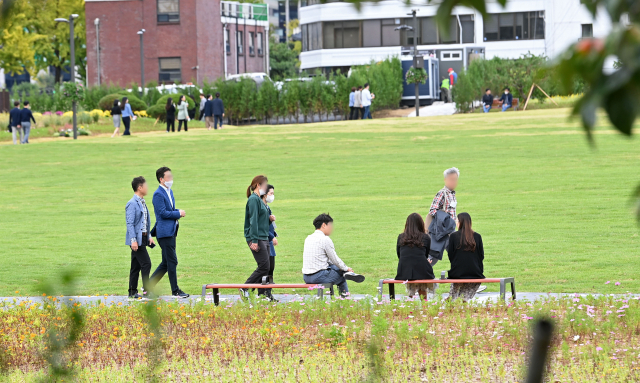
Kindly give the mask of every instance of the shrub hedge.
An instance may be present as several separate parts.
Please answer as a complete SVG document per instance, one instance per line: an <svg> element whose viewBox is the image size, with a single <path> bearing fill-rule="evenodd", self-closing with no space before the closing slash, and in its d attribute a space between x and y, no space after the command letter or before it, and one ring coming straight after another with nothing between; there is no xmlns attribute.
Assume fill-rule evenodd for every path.
<svg viewBox="0 0 640 383"><path fill-rule="evenodd" d="M99 100L98 107L103 110L109 110L113 107L114 101L117 99L122 100L123 97L127 97L133 111L137 111L146 110L147 106L145 102L141 100L136 96L132 94L128 93L121 93L117 94L110 94L105 96Z"/></svg>

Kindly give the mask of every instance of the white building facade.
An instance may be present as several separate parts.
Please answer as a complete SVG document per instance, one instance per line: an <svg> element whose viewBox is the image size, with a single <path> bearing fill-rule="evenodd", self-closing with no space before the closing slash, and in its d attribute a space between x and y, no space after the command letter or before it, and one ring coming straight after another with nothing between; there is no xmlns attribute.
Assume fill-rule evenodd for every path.
<svg viewBox="0 0 640 383"><path fill-rule="evenodd" d="M410 11L417 8L417 36L418 50L426 55L437 57L440 62L440 74L444 73L449 66L457 70L466 67L470 58L481 56L489 59L494 57L517 58L528 52L553 58L560 54L570 45L585 37L604 37L611 31L611 21L602 11L595 20L579 0L509 0L505 9L494 1L488 0L488 12L491 16L485 20L477 11L464 7L454 7L448 37L442 34L436 29L435 18L438 6L415 2L407 6L403 1L387 0L378 2L363 3L359 11L351 3L331 2L321 4L316 0L309 0L300 8L303 48L300 58L301 69L344 70L353 65L361 65L408 53L413 44L413 31L395 30L401 25L415 26Z"/></svg>

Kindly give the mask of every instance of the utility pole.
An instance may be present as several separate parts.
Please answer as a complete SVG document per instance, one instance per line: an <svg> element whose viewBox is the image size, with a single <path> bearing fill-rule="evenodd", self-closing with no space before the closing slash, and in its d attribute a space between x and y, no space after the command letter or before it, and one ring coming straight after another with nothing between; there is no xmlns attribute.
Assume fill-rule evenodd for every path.
<svg viewBox="0 0 640 383"><path fill-rule="evenodd" d="M100 23L99 17L94 20L94 24L96 29L96 47L97 69L97 85L100 86L101 82L101 75L100 54L100 37L99 33Z"/></svg>
<svg viewBox="0 0 640 383"><path fill-rule="evenodd" d="M412 9L413 23L413 65L415 69L422 68L422 61L418 57L417 43L418 35L417 13L417 9ZM419 82L415 82L415 99L416 117L420 116L419 115Z"/></svg>
<svg viewBox="0 0 640 383"><path fill-rule="evenodd" d="M288 42L288 38L289 40L290 17L289 4L289 0L285 0L285 43L289 43ZM287 48L288 46L288 44L287 44Z"/></svg>
<svg viewBox="0 0 640 383"><path fill-rule="evenodd" d="M145 29L140 29L137 33L140 37L140 49L141 71L141 86L142 94L144 94L145 85L144 70L144 47L143 42L144 44L143 36L146 31Z"/></svg>
<svg viewBox="0 0 640 383"><path fill-rule="evenodd" d="M75 51L74 28L74 19L80 16L77 14L71 14L68 20L63 18L57 18L53 20L56 22L64 22L69 24L70 28L70 80L74 85L76 84L75 73ZM77 139L77 107L75 99L72 102L72 114L73 132L74 140Z"/></svg>

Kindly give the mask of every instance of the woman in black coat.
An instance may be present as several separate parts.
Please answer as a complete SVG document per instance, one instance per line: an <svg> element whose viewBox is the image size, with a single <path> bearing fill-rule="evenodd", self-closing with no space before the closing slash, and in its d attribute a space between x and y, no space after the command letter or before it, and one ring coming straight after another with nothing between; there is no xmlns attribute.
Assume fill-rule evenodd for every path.
<svg viewBox="0 0 640 383"><path fill-rule="evenodd" d="M448 273L448 279L484 279L483 269L484 251L481 235L473 231L471 218L468 213L462 213L458 215L459 229L450 236L447 252L451 264L451 268ZM452 283L450 290L450 299L453 300L461 296L465 302L474 297L481 283Z"/></svg>
<svg viewBox="0 0 640 383"><path fill-rule="evenodd" d="M405 226L405 231L398 236L396 251L399 259L397 270L396 280L410 280L435 279L434 273L431 265L428 259L428 255L430 247L430 239L425 230L425 226L423 218L417 213L413 213L408 216ZM406 283L408 295L413 296L417 293L426 299L427 292L434 290L435 286L432 284L412 284Z"/></svg>

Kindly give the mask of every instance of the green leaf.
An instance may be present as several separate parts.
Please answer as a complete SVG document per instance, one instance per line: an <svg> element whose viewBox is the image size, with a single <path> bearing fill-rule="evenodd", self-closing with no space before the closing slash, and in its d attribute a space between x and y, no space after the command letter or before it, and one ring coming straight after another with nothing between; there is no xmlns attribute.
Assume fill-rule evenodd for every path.
<svg viewBox="0 0 640 383"><path fill-rule="evenodd" d="M632 132L632 127L637 115L638 102L634 95L630 90L628 86L617 90L607 95L604 101L604 107L613 125L621 132L626 135L630 136Z"/></svg>

